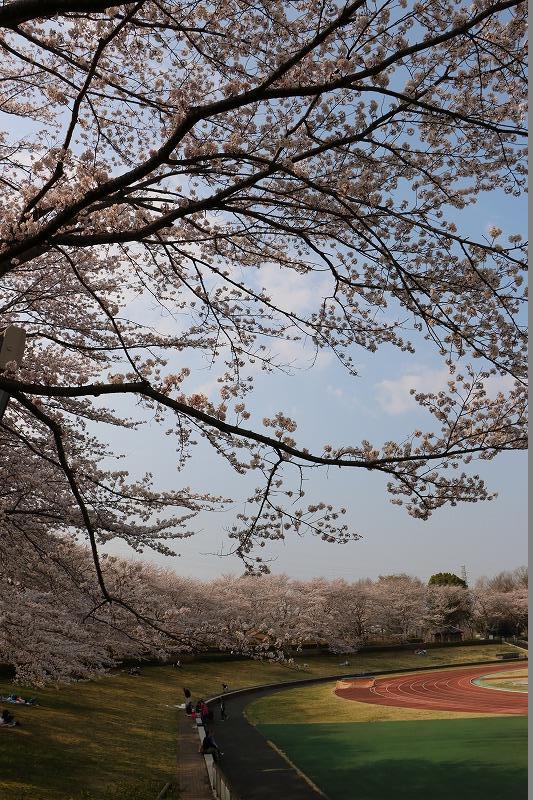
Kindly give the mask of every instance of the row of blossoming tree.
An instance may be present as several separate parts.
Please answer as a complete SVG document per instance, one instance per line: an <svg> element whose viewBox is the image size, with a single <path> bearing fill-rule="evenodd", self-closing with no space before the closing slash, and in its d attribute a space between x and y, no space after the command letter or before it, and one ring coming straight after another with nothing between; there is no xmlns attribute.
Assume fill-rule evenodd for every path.
<svg viewBox="0 0 533 800"><path fill-rule="evenodd" d="M482 469L494 456L526 447L525 250L516 216L525 181L525 2L521 0L227 0L223 2L168 0L7 0L0 9L0 187L0 324L23 327L27 336L23 362L9 361L0 377L0 389L11 396L0 430L1 582L15 581L20 560L42 574L43 589L54 579L53 597L75 573L80 604L95 626L132 630L151 619L155 638L176 610L144 612L126 578L108 569L100 557L100 544L118 537L139 551L149 546L168 554L174 540L195 531L194 517L224 504L210 483L161 491L149 474L134 480L108 440L109 427L133 431L148 419L174 438L179 469L201 451L244 478L228 540L249 570L266 570L260 546L295 532L343 542L359 536L325 497L309 504L301 492L306 474L332 466L385 479L393 501L423 521L442 506L491 499ZM254 378L288 367L279 356L295 341L315 353L327 352L348 381L367 354L431 352L447 375L441 390L413 393L428 423L391 440L370 442L362 431L330 444L318 428L313 443L298 441L297 422L282 408L262 421L254 411ZM293 306L294 292L269 293L263 275L268 267L313 299L304 312ZM474 204L488 192L513 227L504 230L473 214ZM80 579L76 553L62 538L73 533L90 543L97 592L89 571ZM209 365L219 396L200 393L194 367ZM79 635L63 620L59 603L51 639Z"/></svg>
<svg viewBox="0 0 533 800"><path fill-rule="evenodd" d="M166 660L185 653L200 653L213 649L233 652L247 656L288 661L296 648L311 644L329 648L332 652L347 653L370 641L402 642L411 636L432 639L435 632L451 626L459 626L466 636L522 632L527 624L527 573L523 568L488 579L482 579L471 589L455 586L424 585L419 579L404 575L381 576L378 580L348 581L319 579L300 581L283 576L227 576L208 582L185 578L143 562L125 561L109 555L101 560L106 583L136 608L135 616L119 604L102 603L90 552L76 545L50 537L47 559L20 560L15 577L0 583L0 649L3 661L15 666L18 680L36 683L65 681L97 675L125 658ZM67 547L70 569L63 570ZM31 555L34 548L24 550Z"/></svg>

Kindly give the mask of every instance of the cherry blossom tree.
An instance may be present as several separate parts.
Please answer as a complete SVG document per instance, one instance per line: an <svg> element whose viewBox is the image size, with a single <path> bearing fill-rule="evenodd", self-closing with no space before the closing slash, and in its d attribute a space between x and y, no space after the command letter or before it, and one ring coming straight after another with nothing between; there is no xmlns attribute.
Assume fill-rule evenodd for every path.
<svg viewBox="0 0 533 800"><path fill-rule="evenodd" d="M99 674L126 658L143 659L169 658L173 653L200 652L220 640L212 633L218 621L216 614L208 614L199 582L169 574L149 564L124 560L104 554L100 563L105 584L111 593L122 599L121 603L103 602L90 551L76 544L72 538L61 538L42 532L36 548L27 538L25 532L15 529L9 539L2 537L0 541L0 643L3 662L14 666L18 682L37 684L83 679ZM9 550L16 546L16 558Z"/></svg>
<svg viewBox="0 0 533 800"><path fill-rule="evenodd" d="M528 593L527 586L508 586L507 590L495 587L492 580L482 579L476 583L473 595L474 603L474 621L478 629L485 635L518 635L527 630L528 608ZM502 572L496 579L497 586L501 578Z"/></svg>
<svg viewBox="0 0 533 800"><path fill-rule="evenodd" d="M371 580L362 580L351 583L341 579L331 581L321 580L314 580L311 585L317 588L324 600L318 607L319 613L316 614L315 628L317 638L325 642L333 652L346 653L355 651L367 639L369 627L373 623L374 607L374 599Z"/></svg>
<svg viewBox="0 0 533 800"><path fill-rule="evenodd" d="M449 627L459 627L470 626L473 611L472 606L473 602L471 592L467 589L458 585L435 584L428 586L426 594L426 621L431 631Z"/></svg>
<svg viewBox="0 0 533 800"><path fill-rule="evenodd" d="M194 515L224 505L206 486L159 491L150 477L130 479L105 441L108 426L134 430L150 415L175 441L179 468L194 456L199 438L238 475L259 476L228 535L248 569L267 570L257 547L295 531L342 543L359 535L325 497L308 504L301 489L304 472L333 466L385 475L393 501L423 520L441 506L492 498L483 478L465 464L525 447L524 247L519 230L470 231L466 212L484 192L495 192L511 205L522 193L525 179L524 3L520 0L323 2L307 0L184 4L178 1L12 0L0 8L2 111L10 126L0 137L0 324L23 326L28 339L22 364L8 363L0 384L11 398L0 429L0 518L6 543L2 570L20 557L19 543L68 571L72 551L50 548L50 537L87 537L98 591L90 618L111 607L163 628L163 610L155 621L134 606L118 580L107 581L98 546L119 538L138 551L148 547L170 554L173 541L194 532ZM283 409L262 423L253 416L253 375L282 368L272 344L289 341L330 352L347 374L356 375L354 355L386 347L410 354L423 341L434 347L451 374L445 391L413 394L429 417L428 429L408 432L400 442L343 441L328 445L318 432L312 449L297 443L297 423ZM311 289L316 304L304 314L267 292L261 270L269 264ZM221 395L213 400L194 388L194 363L209 361Z"/></svg>
<svg viewBox="0 0 533 800"><path fill-rule="evenodd" d="M522 566L510 571L503 571L490 578L486 578L480 579L478 585L483 585L495 591L506 593L516 590L523 589L528 587L528 570L527 566Z"/></svg>
<svg viewBox="0 0 533 800"><path fill-rule="evenodd" d="M491 577L482 577L476 583L473 594L474 606L474 619L478 629L485 634L508 635L517 635L527 630L528 608L528 566L522 566L510 571L503 571Z"/></svg>
<svg viewBox="0 0 533 800"><path fill-rule="evenodd" d="M323 596L314 583L293 581L284 575L278 576L268 575L262 576L248 575L239 577L225 576L208 584L208 595L213 599L212 616L213 645L222 649L245 654L252 657L269 658L286 661L290 659L292 653L306 643L317 640L317 621Z"/></svg>
<svg viewBox="0 0 533 800"><path fill-rule="evenodd" d="M410 635L421 635L449 625L472 626L486 634L521 634L527 627L527 587L522 585L502 592L489 585L495 579L481 579L473 590L452 586L425 586L417 579L405 575L381 577L376 583L368 579L353 581L317 579L299 582L284 575L224 576L208 582L184 578L169 570L163 570L145 562L128 561L104 554L101 562L105 582L111 592L128 601L135 613L120 603L103 603L89 548L80 547L72 538L42 535L49 558L43 558L22 536L17 543L21 559L8 559L0 542L0 562L3 576L0 585L0 643L3 661L14 666L16 681L38 685L97 677L125 659L169 661L188 653L197 654L217 650L251 658L274 659L290 667L298 650L312 642L334 653L351 653L375 638L377 629L385 638L403 640Z"/></svg>
<svg viewBox="0 0 533 800"><path fill-rule="evenodd" d="M426 593L426 588L419 579L405 574L382 576L371 587L375 612L373 622L385 633L392 637L403 639L409 636L420 634L424 627L424 620Z"/></svg>

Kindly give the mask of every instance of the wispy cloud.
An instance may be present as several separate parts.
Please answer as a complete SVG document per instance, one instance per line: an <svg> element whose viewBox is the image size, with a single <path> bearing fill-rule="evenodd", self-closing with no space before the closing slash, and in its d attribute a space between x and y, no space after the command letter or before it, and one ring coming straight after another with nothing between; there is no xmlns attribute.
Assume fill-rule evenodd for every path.
<svg viewBox="0 0 533 800"><path fill-rule="evenodd" d="M385 379L375 385L377 403L384 412L390 415L399 415L415 411L419 407L411 392L412 388L418 392L436 393L447 388L447 383L452 377L446 369L436 370L425 370L421 368L415 372L403 375L396 379ZM498 392L508 392L515 382L511 376L493 376L483 381L488 398L494 398Z"/></svg>
<svg viewBox="0 0 533 800"><path fill-rule="evenodd" d="M327 393L337 398L342 398L346 395L345 394L344 390L340 387L333 386L328 384L326 388Z"/></svg>
<svg viewBox="0 0 533 800"><path fill-rule="evenodd" d="M418 406L414 398L410 393L411 389L423 392L436 392L446 387L446 383L449 377L448 370L423 370L404 375L396 379L388 380L383 380L376 384L376 395L377 403L384 412L391 415L398 415L414 411Z"/></svg>
<svg viewBox="0 0 533 800"><path fill-rule="evenodd" d="M288 339L279 339L272 342L269 348L270 354L274 364L283 367L287 367L290 371L295 370L306 370L312 368L316 370L324 369L330 365L334 358L333 354L329 351L325 350L317 350L307 341L296 341Z"/></svg>
<svg viewBox="0 0 533 800"><path fill-rule="evenodd" d="M265 264L259 269L257 277L257 283L266 290L273 303L281 308L300 314L318 306L323 297L330 293L331 281L321 275L303 275L289 269L282 269L274 264Z"/></svg>

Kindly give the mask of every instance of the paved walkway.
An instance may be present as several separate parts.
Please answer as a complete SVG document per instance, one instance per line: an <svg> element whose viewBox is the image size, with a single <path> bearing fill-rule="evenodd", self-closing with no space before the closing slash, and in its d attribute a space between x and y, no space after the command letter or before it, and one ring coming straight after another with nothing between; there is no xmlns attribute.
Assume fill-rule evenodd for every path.
<svg viewBox="0 0 533 800"><path fill-rule="evenodd" d="M198 751L200 743L196 723L181 710L178 710L178 787L180 800L214 800L210 785L204 760Z"/></svg>
<svg viewBox="0 0 533 800"><path fill-rule="evenodd" d="M262 696L272 693L272 687L264 690L255 691L253 695L229 696L226 701L227 720L221 722L218 703L212 704L215 718L211 725L216 741L224 754L220 761L220 766L232 789L240 800L320 800L324 797L313 789L279 753L269 746L265 738L243 717L243 711L248 704Z"/></svg>

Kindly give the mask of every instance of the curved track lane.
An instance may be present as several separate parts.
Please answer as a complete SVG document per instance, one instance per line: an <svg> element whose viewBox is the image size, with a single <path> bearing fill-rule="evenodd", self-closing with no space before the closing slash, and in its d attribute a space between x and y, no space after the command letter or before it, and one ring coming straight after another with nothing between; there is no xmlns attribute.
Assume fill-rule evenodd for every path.
<svg viewBox="0 0 533 800"><path fill-rule="evenodd" d="M268 742L255 726L248 722L244 714L246 706L258 698L271 694L277 690L270 687L247 694L225 695L228 720L221 721L217 703L212 703L216 720L208 726L214 731L216 741L224 753L220 765L236 796L244 800L321 800L322 795L313 788Z"/></svg>
<svg viewBox="0 0 533 800"><path fill-rule="evenodd" d="M476 679L487 673L487 666L454 669L438 672L415 674L376 679L371 686L355 681L349 686L338 687L335 692L339 697L360 702L418 709L460 712L478 712L495 714L527 715L527 695L514 692L496 691L471 683ZM509 671L509 665L502 665L500 669L490 669L491 673Z"/></svg>

